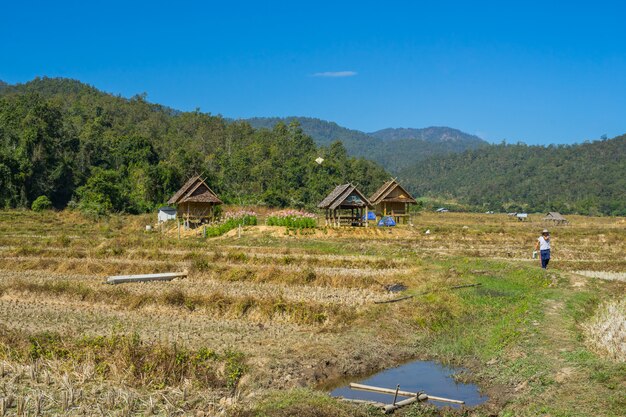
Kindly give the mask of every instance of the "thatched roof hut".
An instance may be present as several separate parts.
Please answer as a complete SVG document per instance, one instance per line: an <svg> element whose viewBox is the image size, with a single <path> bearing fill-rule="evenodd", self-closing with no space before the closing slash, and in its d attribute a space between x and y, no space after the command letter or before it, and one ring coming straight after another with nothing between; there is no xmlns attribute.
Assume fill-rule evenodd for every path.
<svg viewBox="0 0 626 417"><path fill-rule="evenodd" d="M214 216L214 206L224 204L200 176L196 175L191 178L177 191L173 197L168 200L168 204L176 204L178 216L183 218L187 227L192 223L201 223L204 221L211 220Z"/></svg>
<svg viewBox="0 0 626 417"><path fill-rule="evenodd" d="M409 204L417 204L416 200L409 194L407 190L394 179L386 182L371 196L369 200L375 207L377 215L384 216L391 215L389 216L395 217L396 223L403 217L406 223L409 213Z"/></svg>
<svg viewBox="0 0 626 417"><path fill-rule="evenodd" d="M318 204L318 208L325 209L326 213L326 225L338 226L342 225L363 226L367 226L367 214L368 210L374 207L367 198L352 183L347 183L336 187L323 201ZM349 209L351 214L346 214Z"/></svg>
<svg viewBox="0 0 626 417"><path fill-rule="evenodd" d="M568 223L567 219L564 218L560 213L556 212L548 212L546 216L542 219L546 222L551 222L557 225L559 224L563 224Z"/></svg>

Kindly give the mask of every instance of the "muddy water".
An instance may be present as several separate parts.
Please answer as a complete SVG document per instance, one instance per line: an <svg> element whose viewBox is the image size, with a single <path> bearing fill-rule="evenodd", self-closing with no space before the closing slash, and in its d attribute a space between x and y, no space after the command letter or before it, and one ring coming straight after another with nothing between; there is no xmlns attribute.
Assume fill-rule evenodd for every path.
<svg viewBox="0 0 626 417"><path fill-rule="evenodd" d="M473 384L457 383L452 376L461 370L450 368L431 361L415 361L395 368L388 369L365 379L349 381L380 387L394 389L399 384L402 391L416 392L421 391L431 395L441 397L465 401L465 406L475 406L487 401L487 397L480 394L478 386ZM389 403L393 402L393 395L353 390L349 388L349 384L335 389L331 392L332 396ZM460 407L454 404L431 401L433 405ZM407 397L399 397L400 400Z"/></svg>

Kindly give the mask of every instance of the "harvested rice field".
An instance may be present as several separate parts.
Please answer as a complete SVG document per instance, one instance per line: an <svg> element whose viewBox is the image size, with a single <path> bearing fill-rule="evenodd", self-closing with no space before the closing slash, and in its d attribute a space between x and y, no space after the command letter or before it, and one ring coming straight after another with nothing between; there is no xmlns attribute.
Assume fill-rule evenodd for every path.
<svg viewBox="0 0 626 417"><path fill-rule="evenodd" d="M490 399L478 407L454 409L418 404L395 411L400 416L620 416L626 414L626 376L624 328L626 281L626 219L568 216L568 226L551 227L553 255L547 272L531 256L534 243L544 225L539 214L522 223L501 214L423 213L414 216L412 226L297 230L262 225L245 227L214 238L202 238L199 231L184 232L179 240L176 226L145 232L155 216L115 216L95 223L73 212L0 211L0 415L50 415L339 416L375 416L381 413L372 407L345 403L328 397L330 387L418 358L464 368L457 380L477 384ZM172 281L105 285L106 276L184 271L189 275Z"/></svg>

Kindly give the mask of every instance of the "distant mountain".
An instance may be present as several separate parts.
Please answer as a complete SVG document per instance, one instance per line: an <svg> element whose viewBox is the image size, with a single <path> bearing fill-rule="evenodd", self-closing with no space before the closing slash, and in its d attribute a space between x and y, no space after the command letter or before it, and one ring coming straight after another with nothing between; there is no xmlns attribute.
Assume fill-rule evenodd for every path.
<svg viewBox="0 0 626 417"><path fill-rule="evenodd" d="M254 118L245 120L256 128L271 128L279 122L287 124L293 121L297 121L305 133L311 136L319 146L327 146L338 140L342 142L350 155L368 158L379 163L388 170L395 173L410 166L415 162L424 160L435 155L461 152L487 145L485 141L475 136L447 127L432 127L420 129L385 129L372 133L368 133L343 127L335 123L314 118L302 117L288 117L284 118Z"/></svg>
<svg viewBox="0 0 626 417"><path fill-rule="evenodd" d="M420 140L432 143L454 143L466 145L474 143L478 147L487 143L477 136L468 134L456 129L445 127L428 127L419 129L411 128L389 128L370 133L369 135L385 141L393 141L409 139L414 140Z"/></svg>
<svg viewBox="0 0 626 417"><path fill-rule="evenodd" d="M254 128L261 128L272 129L277 123L281 122L288 124L294 121L298 122L305 133L313 138L318 145L323 146L328 146L333 142L339 140L344 144L349 154L364 152L372 146L380 143L380 141L364 132L343 127L334 122L308 117L287 117L283 118L273 117L258 117L254 118L244 119Z"/></svg>

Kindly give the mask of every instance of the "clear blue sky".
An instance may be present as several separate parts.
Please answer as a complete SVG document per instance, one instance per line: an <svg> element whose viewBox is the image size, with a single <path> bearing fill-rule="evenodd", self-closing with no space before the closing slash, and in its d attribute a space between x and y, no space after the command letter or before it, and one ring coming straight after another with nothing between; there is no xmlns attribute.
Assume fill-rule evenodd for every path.
<svg viewBox="0 0 626 417"><path fill-rule="evenodd" d="M0 79L10 83L25 82L37 76L71 77L124 97L146 92L149 100L182 110L195 109L234 118L299 115L331 120L349 128L371 131L387 127L451 126L493 141L522 141L533 144L569 143L626 133L626 1L457 1L372 2L224 1L217 2L153 1L34 1L3 1L0 28Z"/></svg>

